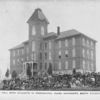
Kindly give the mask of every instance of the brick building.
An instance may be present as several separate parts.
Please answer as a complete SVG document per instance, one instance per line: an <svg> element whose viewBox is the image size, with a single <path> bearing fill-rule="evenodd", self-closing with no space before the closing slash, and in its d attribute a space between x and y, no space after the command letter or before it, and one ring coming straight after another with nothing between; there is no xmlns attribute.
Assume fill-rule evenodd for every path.
<svg viewBox="0 0 100 100"><path fill-rule="evenodd" d="M27 41L25 41L17 46L13 48L10 49L10 68L11 74L15 69L18 74L24 73L23 74L23 75L27 75L27 70L29 67L32 74L32 76L36 75L39 73L48 73L48 68L50 68L52 69L52 73L57 74L73 73L72 72L74 68L76 71L85 72L95 72L96 70L96 47L95 49L96 42L93 38L92 40L91 38L76 30L72 29L67 31L61 32L60 31L60 27L57 28L57 32L56 33L52 32L48 33L48 26L49 22L45 16L44 15L41 9L37 8L27 22L29 27L29 37Z"/></svg>

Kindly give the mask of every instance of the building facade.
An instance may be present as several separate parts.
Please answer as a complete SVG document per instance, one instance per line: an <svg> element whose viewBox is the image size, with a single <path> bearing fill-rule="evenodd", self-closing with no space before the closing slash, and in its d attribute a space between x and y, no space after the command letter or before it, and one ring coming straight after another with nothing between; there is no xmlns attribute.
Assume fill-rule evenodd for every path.
<svg viewBox="0 0 100 100"><path fill-rule="evenodd" d="M48 26L49 22L48 20L43 13L41 9L37 8L27 22L29 27L29 35L28 40L15 47L10 49L10 68L11 74L14 70L19 74L27 75L27 70L29 70L30 68L31 75L34 76L40 73L48 73L48 69L50 68L51 69L53 74L61 74L72 73L73 69L74 69L83 73L88 72L95 72L96 70L96 51L95 44L96 46L96 41L93 39L74 29L68 30L69 31L60 32L60 27L57 28L57 32L56 33L52 32L48 33Z"/></svg>

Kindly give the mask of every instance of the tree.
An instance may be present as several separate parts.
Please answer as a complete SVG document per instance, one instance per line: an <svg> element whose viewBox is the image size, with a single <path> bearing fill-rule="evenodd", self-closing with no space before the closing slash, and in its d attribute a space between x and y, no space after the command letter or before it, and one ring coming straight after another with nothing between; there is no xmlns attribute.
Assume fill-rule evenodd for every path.
<svg viewBox="0 0 100 100"><path fill-rule="evenodd" d="M17 78L17 72L14 70L12 73L12 78L15 79Z"/></svg>
<svg viewBox="0 0 100 100"><path fill-rule="evenodd" d="M48 74L51 75L52 75L52 65L53 64L49 63Z"/></svg>
<svg viewBox="0 0 100 100"><path fill-rule="evenodd" d="M5 75L8 79L10 73L8 68L5 74Z"/></svg>

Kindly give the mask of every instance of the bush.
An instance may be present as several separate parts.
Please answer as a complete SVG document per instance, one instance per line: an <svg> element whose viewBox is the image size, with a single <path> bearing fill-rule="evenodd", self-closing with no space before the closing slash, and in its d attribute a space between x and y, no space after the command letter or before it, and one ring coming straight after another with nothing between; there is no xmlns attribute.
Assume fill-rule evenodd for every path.
<svg viewBox="0 0 100 100"><path fill-rule="evenodd" d="M17 78L17 72L14 70L12 73L12 78L15 79Z"/></svg>

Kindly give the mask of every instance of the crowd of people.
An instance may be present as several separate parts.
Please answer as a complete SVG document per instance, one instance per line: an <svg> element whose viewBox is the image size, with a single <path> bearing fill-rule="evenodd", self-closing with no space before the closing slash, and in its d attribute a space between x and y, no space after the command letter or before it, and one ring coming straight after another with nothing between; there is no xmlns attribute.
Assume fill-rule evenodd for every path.
<svg viewBox="0 0 100 100"><path fill-rule="evenodd" d="M3 85L2 89L5 90L60 90L75 89L83 89L96 88L100 87L100 74L98 73L88 73L82 74L78 72L78 73L71 74L59 75L50 75L44 76L30 77L26 79L22 79L18 78L7 80L3 80Z"/></svg>

